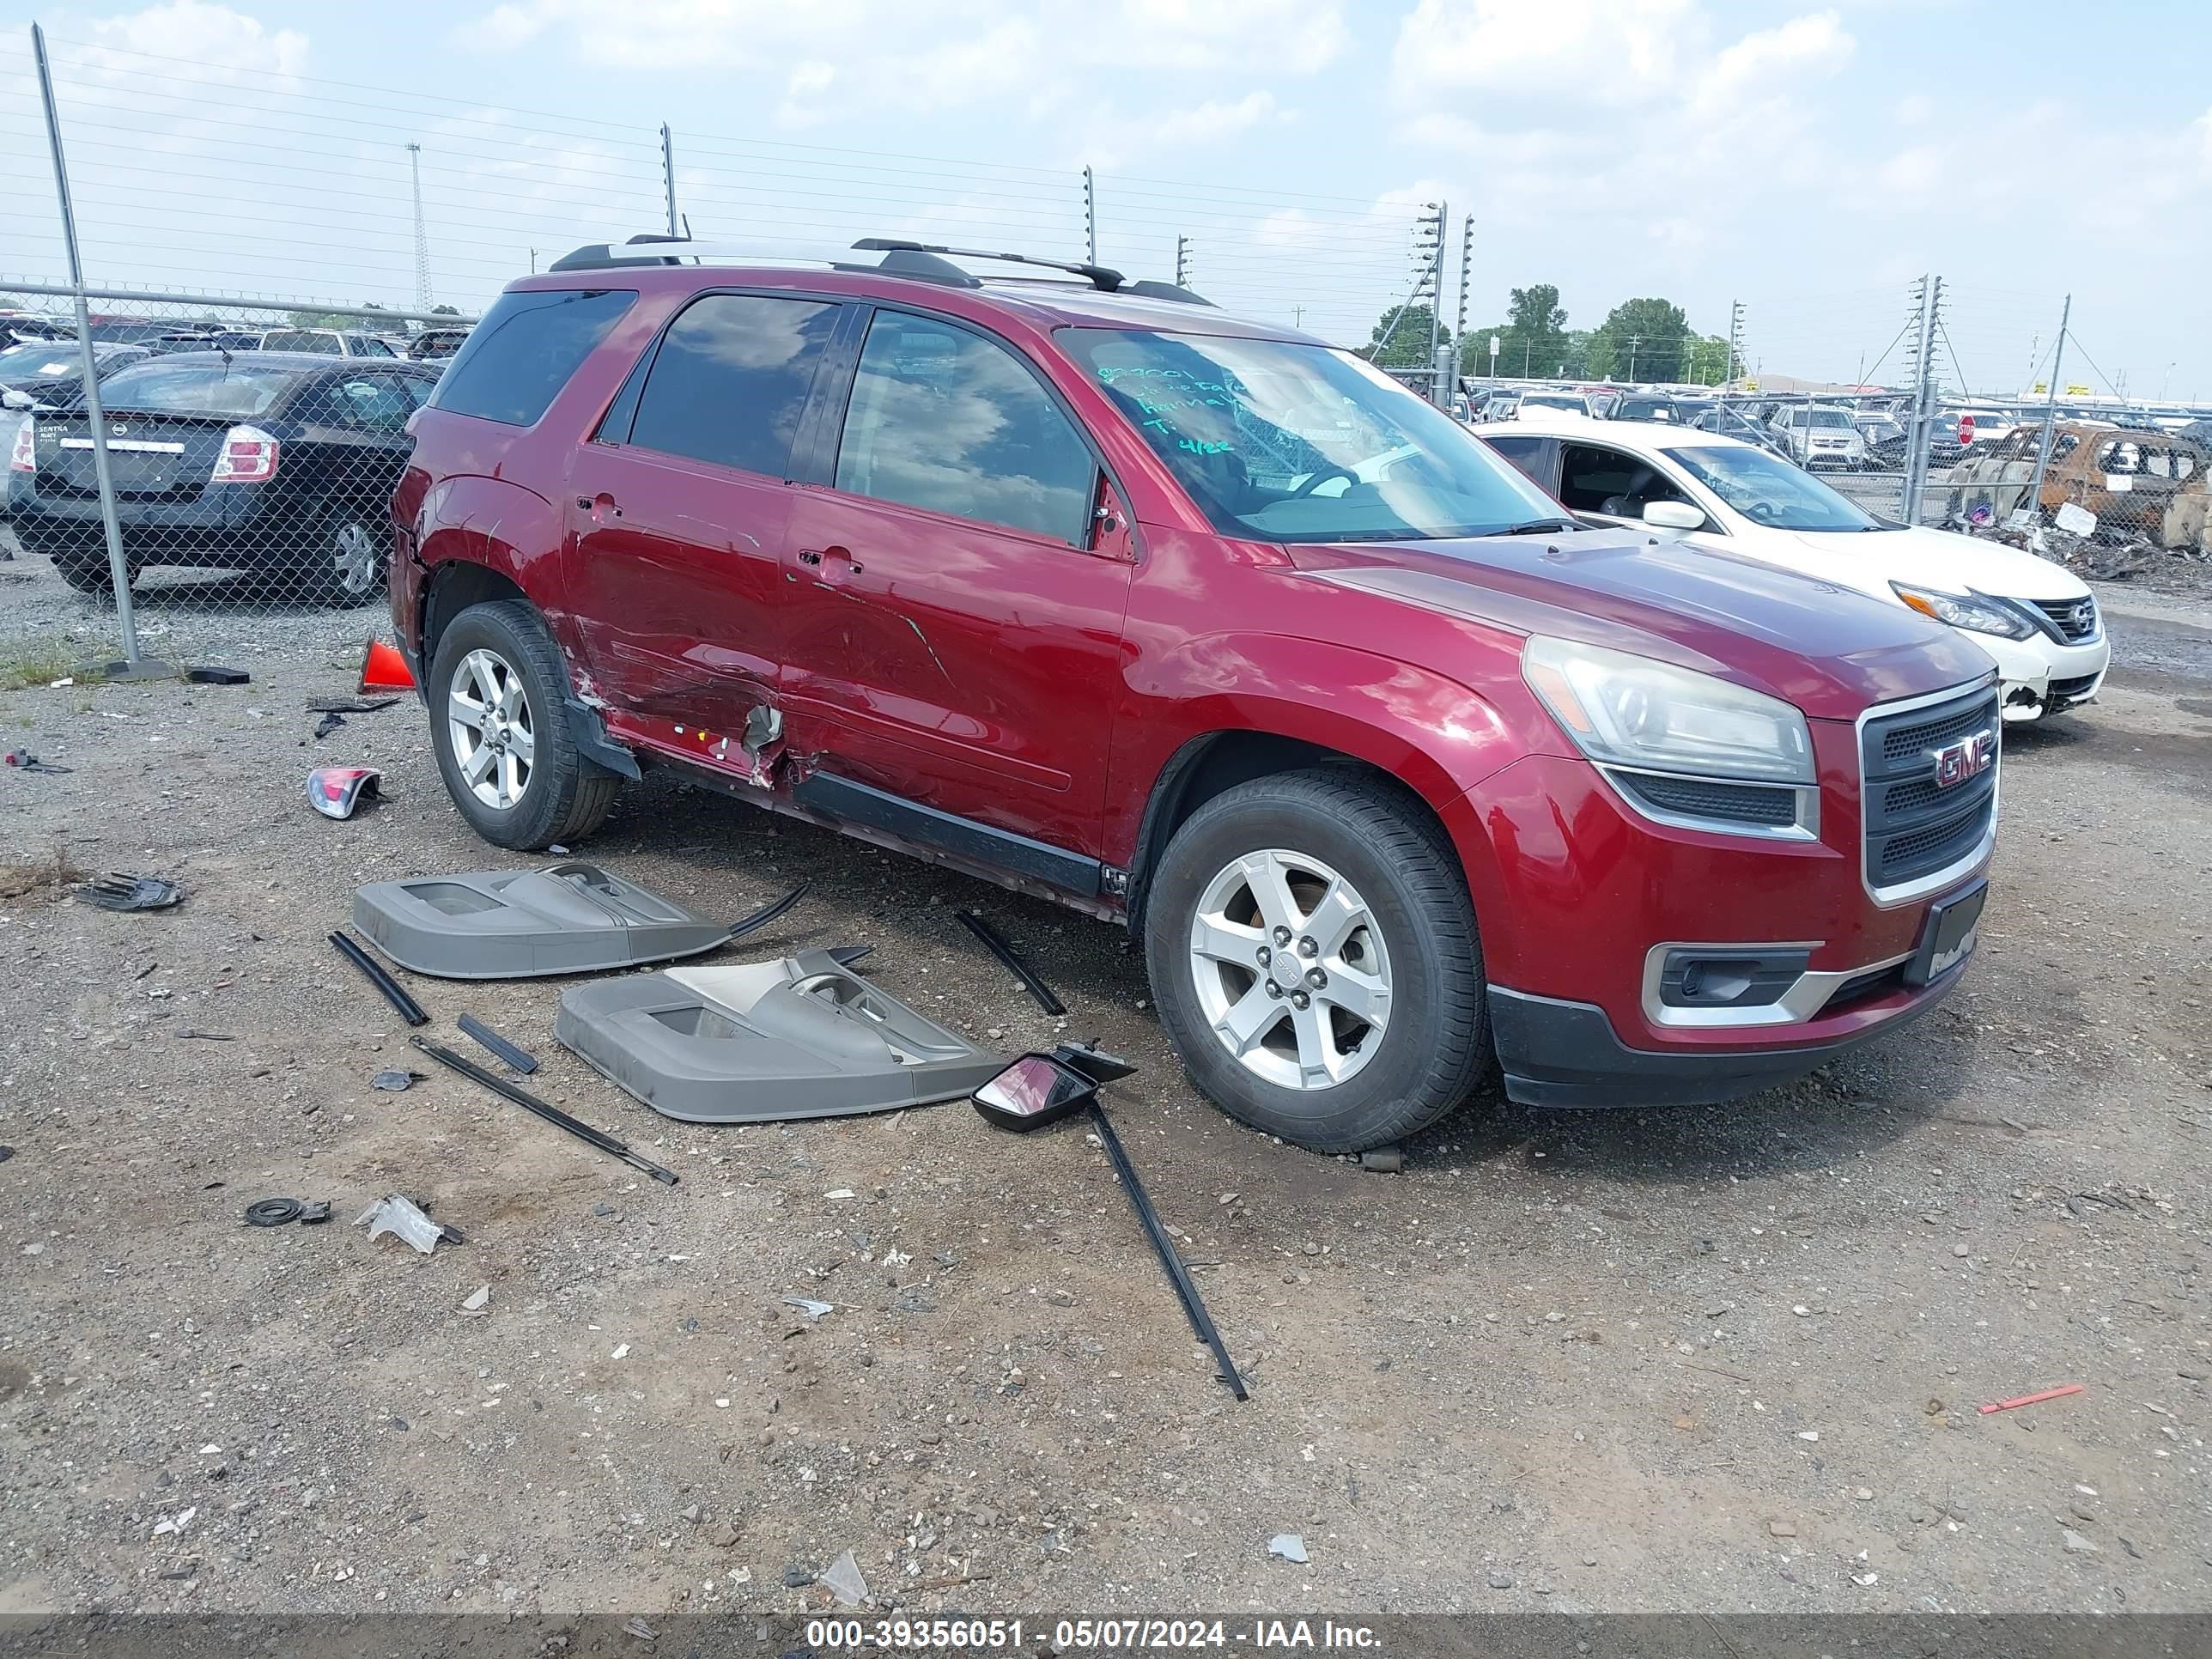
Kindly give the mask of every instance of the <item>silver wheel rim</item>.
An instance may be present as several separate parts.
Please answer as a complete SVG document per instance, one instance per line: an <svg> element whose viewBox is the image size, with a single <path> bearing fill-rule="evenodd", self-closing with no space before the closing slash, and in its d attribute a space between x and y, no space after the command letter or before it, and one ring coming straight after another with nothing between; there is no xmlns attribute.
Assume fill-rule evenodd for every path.
<svg viewBox="0 0 2212 1659"><path fill-rule="evenodd" d="M375 540L367 527L354 520L342 524L334 535L331 554L335 580L348 595L357 596L371 592L376 581L378 561Z"/></svg>
<svg viewBox="0 0 2212 1659"><path fill-rule="evenodd" d="M1393 980L1386 942L1369 906L1352 884L1325 863L1303 853L1272 848L1247 854L1221 870L1204 888L1190 927L1189 963L1203 1017L1217 1041L1248 1071L1277 1086L1312 1092L1340 1085L1365 1068L1378 1050L1389 1018Z"/></svg>
<svg viewBox="0 0 2212 1659"><path fill-rule="evenodd" d="M481 648L469 653L455 668L448 690L449 732L453 754L463 783L482 804L500 810L514 808L526 791L534 766L534 734L532 709L520 677L513 666L494 651Z"/></svg>

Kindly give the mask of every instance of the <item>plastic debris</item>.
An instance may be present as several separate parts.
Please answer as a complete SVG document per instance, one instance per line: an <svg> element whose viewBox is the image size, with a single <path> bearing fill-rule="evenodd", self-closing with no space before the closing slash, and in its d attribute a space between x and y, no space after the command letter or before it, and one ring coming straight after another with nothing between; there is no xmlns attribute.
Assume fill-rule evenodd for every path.
<svg viewBox="0 0 2212 1659"><path fill-rule="evenodd" d="M332 1203L328 1200L319 1200L303 1204L298 1219L302 1225L310 1225L327 1223L332 1217Z"/></svg>
<svg viewBox="0 0 2212 1659"><path fill-rule="evenodd" d="M463 1301L461 1306L464 1311L473 1312L482 1311L487 1307L490 1295L489 1284L480 1286Z"/></svg>
<svg viewBox="0 0 2212 1659"><path fill-rule="evenodd" d="M368 1225L371 1240L386 1232L399 1237L421 1254L431 1254L439 1241L449 1234L410 1200L398 1194L390 1194L378 1200L356 1219L356 1225Z"/></svg>
<svg viewBox="0 0 2212 1659"><path fill-rule="evenodd" d="M395 647L372 635L368 641L357 692L362 695L379 690L414 690L416 683L404 658Z"/></svg>
<svg viewBox="0 0 2212 1659"><path fill-rule="evenodd" d="M333 767L313 769L307 777L307 794L313 809L322 815L337 820L349 819L361 802L380 799L380 771L374 769Z"/></svg>
<svg viewBox="0 0 2212 1659"><path fill-rule="evenodd" d="M2068 1384L1981 1406L1977 1408L1980 1414L1989 1414L2014 1409L2084 1392L2084 1385Z"/></svg>
<svg viewBox="0 0 2212 1659"><path fill-rule="evenodd" d="M31 750L19 749L8 751L3 757L8 767L30 773L64 775L74 770L70 768L54 765L43 762Z"/></svg>
<svg viewBox="0 0 2212 1659"><path fill-rule="evenodd" d="M1309 1561L1309 1554L1302 1535L1294 1534L1280 1534L1272 1538L1268 1546L1269 1553L1294 1563L1304 1564Z"/></svg>
<svg viewBox="0 0 2212 1659"><path fill-rule="evenodd" d="M404 1092L414 1082L424 1080L425 1075L407 1070L390 1069L376 1073L372 1079L372 1086L380 1091Z"/></svg>
<svg viewBox="0 0 2212 1659"><path fill-rule="evenodd" d="M833 1311L835 1304L797 1296L787 1296L781 1299L784 1304L797 1310L810 1320L817 1320Z"/></svg>
<svg viewBox="0 0 2212 1659"><path fill-rule="evenodd" d="M191 1506L185 1509L173 1517L167 1517L157 1522L153 1529L152 1536L180 1535L197 1514L197 1506Z"/></svg>
<svg viewBox="0 0 2212 1659"><path fill-rule="evenodd" d="M848 1548L819 1575L817 1582L830 1589L838 1605L844 1607L860 1606L869 1600L870 1591L852 1551Z"/></svg>
<svg viewBox="0 0 2212 1659"><path fill-rule="evenodd" d="M347 722L343 715L333 710L325 713L313 732L313 738L319 741L346 726Z"/></svg>
<svg viewBox="0 0 2212 1659"><path fill-rule="evenodd" d="M185 892L179 884L154 876L131 872L109 872L81 883L72 891L81 902L116 911L137 911L167 908L179 902Z"/></svg>
<svg viewBox="0 0 2212 1659"><path fill-rule="evenodd" d="M247 1225L264 1228L283 1225L299 1219L303 1212L304 1206L300 1200L288 1197L272 1197L258 1200L249 1205L243 1214Z"/></svg>
<svg viewBox="0 0 2212 1659"><path fill-rule="evenodd" d="M251 673L246 671L223 665L204 665L187 666L181 678L192 684L227 686L250 684L252 681Z"/></svg>

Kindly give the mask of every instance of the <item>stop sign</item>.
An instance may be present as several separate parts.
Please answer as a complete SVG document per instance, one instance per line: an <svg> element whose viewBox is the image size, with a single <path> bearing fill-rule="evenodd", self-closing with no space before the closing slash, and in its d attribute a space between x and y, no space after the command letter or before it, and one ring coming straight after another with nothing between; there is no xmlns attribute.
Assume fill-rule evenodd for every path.
<svg viewBox="0 0 2212 1659"><path fill-rule="evenodd" d="M1959 424L1959 439L1961 446L1970 446L1973 441L1975 426L1974 418L1971 413L1960 415Z"/></svg>

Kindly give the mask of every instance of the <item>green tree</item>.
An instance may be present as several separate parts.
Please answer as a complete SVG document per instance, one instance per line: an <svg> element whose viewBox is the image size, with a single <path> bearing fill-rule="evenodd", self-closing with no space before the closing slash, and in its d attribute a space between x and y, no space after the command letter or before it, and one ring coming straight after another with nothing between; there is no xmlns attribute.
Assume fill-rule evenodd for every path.
<svg viewBox="0 0 2212 1659"><path fill-rule="evenodd" d="M1557 376L1571 343L1565 326L1568 313L1559 306L1557 286L1547 283L1511 289L1508 317L1504 321L1469 332L1460 362L1462 373L1487 375L1491 371L1490 339L1498 338L1497 371L1503 375L1537 377Z"/></svg>
<svg viewBox="0 0 2212 1659"><path fill-rule="evenodd" d="M434 316L457 316L460 314L458 308L449 304L434 304L431 308L431 314Z"/></svg>
<svg viewBox="0 0 2212 1659"><path fill-rule="evenodd" d="M1421 368L1427 367L1431 314L1429 305L1418 303L1387 310L1375 325L1369 344L1359 353L1381 368ZM1449 327L1438 327L1438 342L1448 344L1451 337Z"/></svg>
<svg viewBox="0 0 2212 1659"><path fill-rule="evenodd" d="M1584 371L1592 378L1616 378L1642 381L1675 380L1688 378L1689 347L1695 340L1681 308L1661 298L1638 298L1615 306L1592 335Z"/></svg>

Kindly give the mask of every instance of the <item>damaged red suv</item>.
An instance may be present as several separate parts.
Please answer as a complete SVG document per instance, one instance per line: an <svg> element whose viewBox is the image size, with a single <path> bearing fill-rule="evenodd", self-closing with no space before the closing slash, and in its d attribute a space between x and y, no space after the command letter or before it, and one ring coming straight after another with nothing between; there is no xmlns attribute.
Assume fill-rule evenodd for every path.
<svg viewBox="0 0 2212 1659"><path fill-rule="evenodd" d="M747 260L647 240L585 249L507 290L470 336L424 410L395 508L392 614L426 692L438 761L458 809L487 841L527 850L588 836L623 782L652 767L1125 924L1141 939L1161 1018L1196 1085L1238 1119L1314 1148L1353 1150L1405 1137L1468 1097L1495 1060L1513 1100L1562 1106L1708 1103L1788 1079L1924 1011L1953 986L1972 947L1996 830L1999 717L1992 664L1949 629L1767 565L1688 549L1668 528L1588 530L1450 419L1346 351L1094 265L1044 266L880 240L823 264Z"/></svg>

